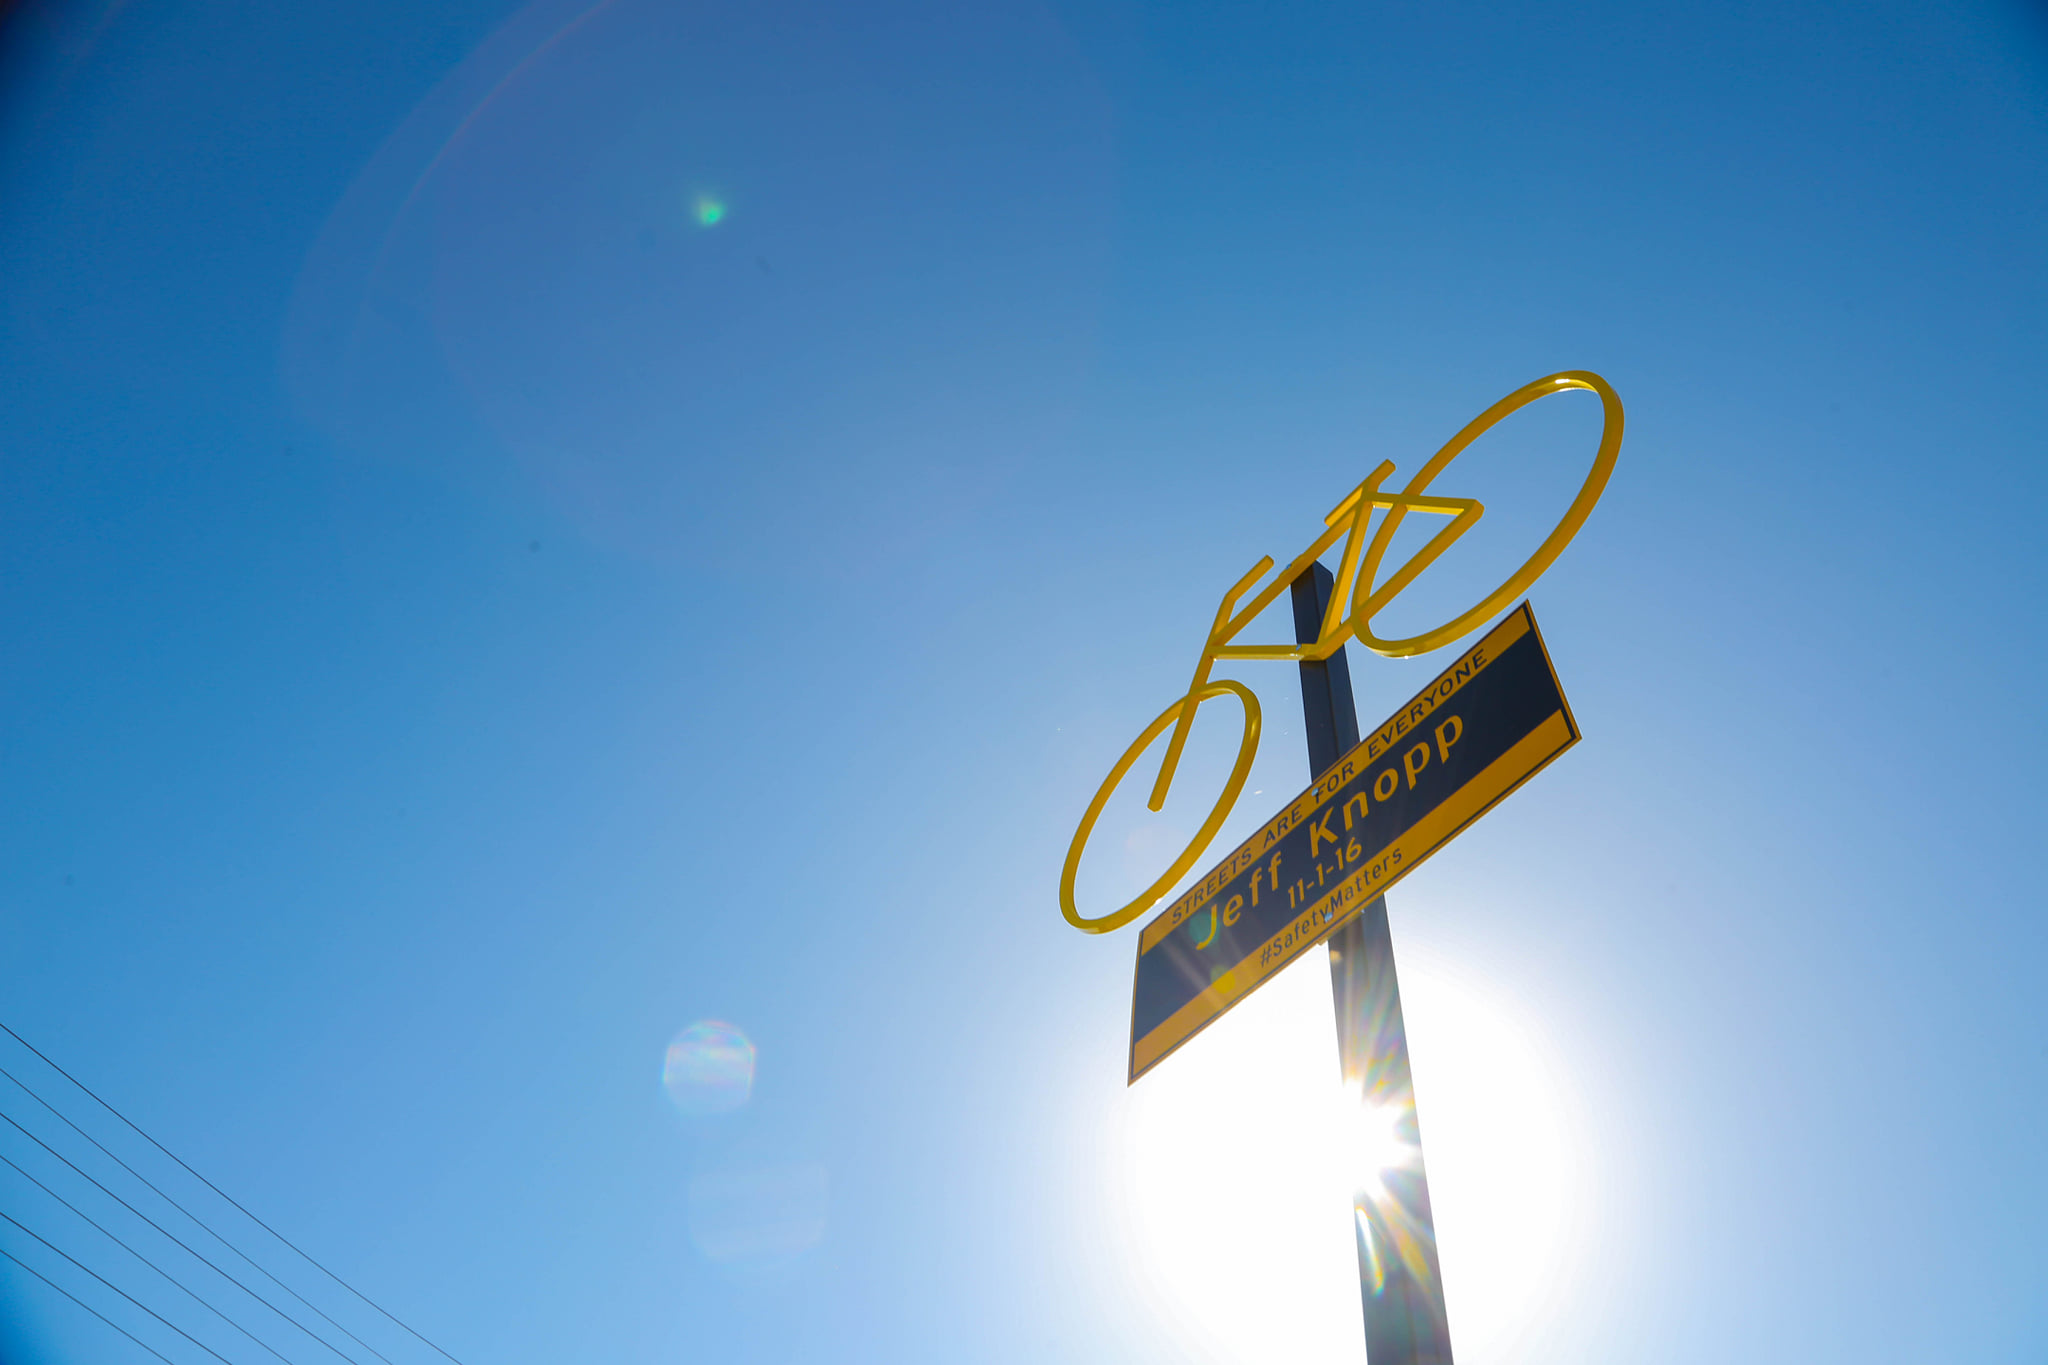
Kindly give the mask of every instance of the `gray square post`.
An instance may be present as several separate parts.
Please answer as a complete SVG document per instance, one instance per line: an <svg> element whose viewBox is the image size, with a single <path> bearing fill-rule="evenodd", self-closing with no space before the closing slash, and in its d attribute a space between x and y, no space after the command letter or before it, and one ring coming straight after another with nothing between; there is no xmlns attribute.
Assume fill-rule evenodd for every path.
<svg viewBox="0 0 2048 1365"><path fill-rule="evenodd" d="M1382 1113L1391 1112L1393 1134L1411 1155L1397 1167L1378 1172L1368 1187L1355 1190L1353 1223L1359 1259L1368 1365L1451 1365L1452 1359L1434 1227L1385 900L1379 896L1331 936L1329 947L1341 1065L1345 1082ZM1306 737L1312 780L1337 763L1360 739L1346 656L1341 649L1327 661L1299 663ZM1318 562L1290 585L1298 643L1316 640L1332 588L1332 573Z"/></svg>

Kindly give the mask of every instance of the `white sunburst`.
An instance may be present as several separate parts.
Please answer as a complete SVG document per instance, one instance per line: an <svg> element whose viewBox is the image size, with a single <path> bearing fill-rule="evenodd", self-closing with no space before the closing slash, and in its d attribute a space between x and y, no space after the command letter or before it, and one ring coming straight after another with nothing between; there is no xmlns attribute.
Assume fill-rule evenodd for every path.
<svg viewBox="0 0 2048 1365"><path fill-rule="evenodd" d="M1129 1093L1118 1174L1124 1229L1155 1308L1196 1358L1234 1364L1355 1365L1365 1357L1349 1194L1365 1165L1399 1159L1390 1125L1375 1125L1339 1081L1326 958L1318 951L1289 969L1139 1082ZM1571 1277L1580 1250L1576 1215L1584 1175L1571 1101L1540 1036L1497 990L1430 957L1410 953L1401 960L1403 994L1454 1346L1462 1365L1521 1358Z"/></svg>

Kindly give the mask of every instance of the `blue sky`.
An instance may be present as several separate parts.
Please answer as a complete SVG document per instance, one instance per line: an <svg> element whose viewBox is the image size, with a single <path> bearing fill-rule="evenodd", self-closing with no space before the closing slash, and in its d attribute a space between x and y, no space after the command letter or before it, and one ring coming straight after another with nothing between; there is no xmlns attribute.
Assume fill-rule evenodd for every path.
<svg viewBox="0 0 2048 1365"><path fill-rule="evenodd" d="M2048 347L2048 17L2021 4L1404 6L494 3L249 8L40 2L8 21L0 138L0 1019L463 1363L1362 1359L1343 1192L1325 1196L1288 1148L1335 1065L1320 966L1293 971L1131 1090L1122 1084L1134 933L1090 939L1061 922L1055 888L1072 826L1110 762L1184 684L1219 596L1262 553L1286 561L1381 458L1410 471L1487 403L1553 370L1598 370L1628 405L1628 437L1605 501L1532 598L1585 740L1392 894L1461 1360L2039 1360L2046 1351L2047 932L2041 915L2042 409ZM1585 465L1598 406L1573 395L1529 409L1453 468L1489 519L1398 616L1469 600L1554 521ZM1106 898L1195 821L1230 735L1198 732L1182 809L1113 808L1084 884ZM11 1266L0 1271L10 1362L148 1359ZM744 1105L686 1113L663 1092L664 1049L701 1020L736 1025L756 1049ZM1269 719L1257 770L1218 853L1306 782L1290 666L1244 665ZM114 1274L121 1258L4 1170L0 1205ZM1434 672L1352 649L1368 724Z"/></svg>

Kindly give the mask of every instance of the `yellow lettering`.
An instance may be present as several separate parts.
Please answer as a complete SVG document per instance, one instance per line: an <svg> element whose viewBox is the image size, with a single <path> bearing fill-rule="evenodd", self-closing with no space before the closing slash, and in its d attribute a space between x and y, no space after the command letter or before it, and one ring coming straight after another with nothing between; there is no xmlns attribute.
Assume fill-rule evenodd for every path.
<svg viewBox="0 0 2048 1365"><path fill-rule="evenodd" d="M1430 747L1425 742L1410 749L1403 757L1403 767L1407 776L1407 785L1411 790L1415 787L1418 776L1426 768L1430 758Z"/></svg>
<svg viewBox="0 0 2048 1365"><path fill-rule="evenodd" d="M1435 729L1435 733L1440 759L1447 761L1450 748L1462 737L1462 720L1457 716L1453 715Z"/></svg>
<svg viewBox="0 0 2048 1365"><path fill-rule="evenodd" d="M1311 820L1309 824L1311 842L1310 857L1318 857L1320 842L1339 843L1329 828L1328 822L1334 811L1326 811L1319 821Z"/></svg>

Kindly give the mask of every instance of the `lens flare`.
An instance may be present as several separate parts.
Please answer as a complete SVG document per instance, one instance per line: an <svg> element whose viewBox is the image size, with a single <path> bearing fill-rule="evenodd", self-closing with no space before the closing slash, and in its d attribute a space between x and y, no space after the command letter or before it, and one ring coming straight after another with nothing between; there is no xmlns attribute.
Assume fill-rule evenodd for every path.
<svg viewBox="0 0 2048 1365"><path fill-rule="evenodd" d="M695 200L694 215L699 225L707 228L716 225L727 215L727 205L721 200L711 195L700 195Z"/></svg>
<svg viewBox="0 0 2048 1365"><path fill-rule="evenodd" d="M767 1265L790 1259L818 1245L826 1235L830 1186L825 1168L815 1162L705 1172L691 1179L688 1190L688 1221L691 1240L706 1260L734 1266Z"/></svg>
<svg viewBox="0 0 2048 1365"><path fill-rule="evenodd" d="M678 1110L687 1115L706 1115L730 1112L744 1106L750 1097L755 1073L756 1048L738 1027L721 1021L707 1020L691 1024L676 1035L666 1051L662 1074L663 1086Z"/></svg>

